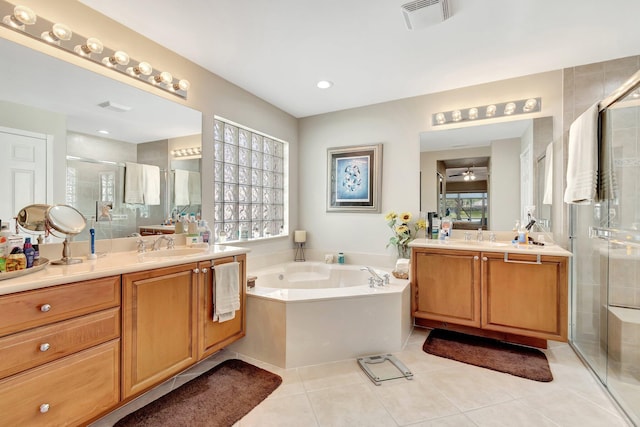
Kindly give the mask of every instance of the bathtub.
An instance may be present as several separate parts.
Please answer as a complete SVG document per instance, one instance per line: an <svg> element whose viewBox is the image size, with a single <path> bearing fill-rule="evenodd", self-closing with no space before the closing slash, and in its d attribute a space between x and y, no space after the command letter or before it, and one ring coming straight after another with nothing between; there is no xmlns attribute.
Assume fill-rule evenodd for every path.
<svg viewBox="0 0 640 427"><path fill-rule="evenodd" d="M292 262L248 272L249 275L257 276L256 286L247 290L247 333L245 337L232 345L229 349L283 368L298 367L366 356L400 351L411 332L410 291L409 280L395 279L388 270L374 268L379 275L390 274L389 285L370 287L368 283L369 272L359 270L363 265L344 265L315 262Z"/></svg>

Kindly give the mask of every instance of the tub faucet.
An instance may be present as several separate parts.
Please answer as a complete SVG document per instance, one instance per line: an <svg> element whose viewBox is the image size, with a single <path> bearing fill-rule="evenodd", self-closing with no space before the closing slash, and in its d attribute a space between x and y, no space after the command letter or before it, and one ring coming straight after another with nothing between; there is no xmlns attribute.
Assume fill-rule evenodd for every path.
<svg viewBox="0 0 640 427"><path fill-rule="evenodd" d="M173 237L169 237L164 235L160 235L154 242L153 245L152 250L156 251L160 249L161 244L162 240L167 240L167 249L173 249L175 244L174 241Z"/></svg>
<svg viewBox="0 0 640 427"><path fill-rule="evenodd" d="M374 287L374 285L381 286L385 285L384 284L385 280L377 274L373 268L366 266L360 268L361 271L367 271L373 276L369 278L369 281L370 287Z"/></svg>

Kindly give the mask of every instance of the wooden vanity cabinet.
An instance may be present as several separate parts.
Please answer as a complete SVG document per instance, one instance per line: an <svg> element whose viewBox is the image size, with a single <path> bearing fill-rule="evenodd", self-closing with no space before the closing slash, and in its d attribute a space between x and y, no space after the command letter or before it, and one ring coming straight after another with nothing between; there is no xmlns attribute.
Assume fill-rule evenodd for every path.
<svg viewBox="0 0 640 427"><path fill-rule="evenodd" d="M452 250L414 250L414 263L417 267L413 276L416 286L412 287L414 294L412 311L415 317L453 323L467 326L480 327L481 323L480 307L481 295L480 287L481 283L480 252L475 252Z"/></svg>
<svg viewBox="0 0 640 427"><path fill-rule="evenodd" d="M568 265L566 257L552 256L542 256L538 259L536 255L510 253L506 259L504 253L483 253L482 320L481 325L482 329L524 335L537 338L566 341L568 333Z"/></svg>
<svg viewBox="0 0 640 427"><path fill-rule="evenodd" d="M123 318L122 383L122 397L126 399L152 387L182 371L197 361L197 342L198 264L194 262L186 264L126 274L122 275L123 289L122 313Z"/></svg>
<svg viewBox="0 0 640 427"><path fill-rule="evenodd" d="M216 266L228 263L234 262L234 257L221 258L211 261L206 261L199 264L200 275L199 290L199 328L199 359L206 357L225 347L235 341L245 336L246 330L246 318L244 314L246 303L246 254L235 256L235 261L239 262L240 298L240 308L236 313L235 318L224 322L213 321L214 303L214 286L215 280L214 275Z"/></svg>
<svg viewBox="0 0 640 427"><path fill-rule="evenodd" d="M508 253L506 260L505 253L425 248L413 248L412 310L416 324L431 327L442 327L535 345L544 346L547 340L567 341L568 303L568 262L567 257L529 254ZM521 341L518 337L527 337L532 341Z"/></svg>
<svg viewBox="0 0 640 427"><path fill-rule="evenodd" d="M120 275L0 296L0 426L18 426L83 425L116 405L120 397Z"/></svg>

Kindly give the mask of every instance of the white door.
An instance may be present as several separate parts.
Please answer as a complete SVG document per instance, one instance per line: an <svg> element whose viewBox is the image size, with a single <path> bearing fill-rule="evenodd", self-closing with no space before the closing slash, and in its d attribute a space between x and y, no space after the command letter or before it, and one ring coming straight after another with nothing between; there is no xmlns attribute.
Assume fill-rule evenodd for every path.
<svg viewBox="0 0 640 427"><path fill-rule="evenodd" d="M0 182L2 186L0 209L0 218L3 224L11 222L13 228L13 219L21 208L34 203L46 203L47 189L46 179L47 175L47 140L46 135L33 133L21 130L5 128L0 128Z"/></svg>

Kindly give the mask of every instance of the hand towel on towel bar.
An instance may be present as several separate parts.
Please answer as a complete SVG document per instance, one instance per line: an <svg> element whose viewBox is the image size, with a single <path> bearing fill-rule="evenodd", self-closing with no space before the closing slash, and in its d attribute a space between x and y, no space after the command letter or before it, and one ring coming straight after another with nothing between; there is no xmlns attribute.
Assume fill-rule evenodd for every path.
<svg viewBox="0 0 640 427"><path fill-rule="evenodd" d="M564 203L575 204L589 204L597 198L598 154L598 125L599 113L598 102L590 107L571 124L569 134L567 173L566 177L567 185L564 195Z"/></svg>
<svg viewBox="0 0 640 427"><path fill-rule="evenodd" d="M190 172L186 170L176 169L174 179L174 203L177 205L190 205L189 192L189 182Z"/></svg>
<svg viewBox="0 0 640 427"><path fill-rule="evenodd" d="M143 189L144 203L147 205L160 205L160 168L157 166L144 164L142 169L143 171Z"/></svg>
<svg viewBox="0 0 640 427"><path fill-rule="evenodd" d="M143 176L143 165L126 161L125 178L125 203L137 204L141 204L144 202L143 193L144 189Z"/></svg>
<svg viewBox="0 0 640 427"><path fill-rule="evenodd" d="M235 311L240 309L240 287L239 266L239 262L231 262L214 266L214 287L213 292L215 296L215 303L213 317L214 321L224 322L235 318Z"/></svg>

